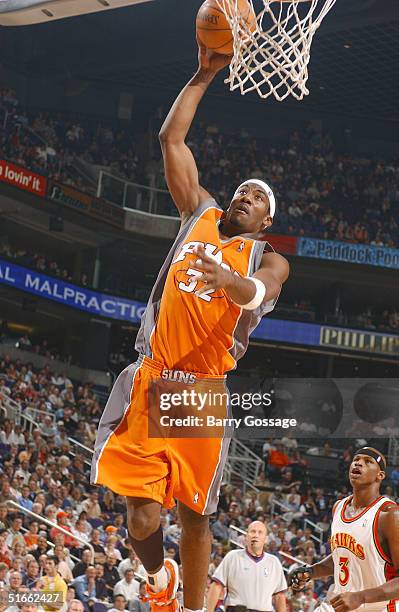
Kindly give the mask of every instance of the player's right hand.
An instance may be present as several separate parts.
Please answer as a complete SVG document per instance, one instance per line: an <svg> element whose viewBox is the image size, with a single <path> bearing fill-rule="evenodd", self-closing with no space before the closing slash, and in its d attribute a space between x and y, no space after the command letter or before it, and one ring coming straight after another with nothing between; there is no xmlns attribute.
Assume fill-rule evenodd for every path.
<svg viewBox="0 0 399 612"><path fill-rule="evenodd" d="M310 566L301 566L290 571L288 575L288 585L292 587L293 591L301 591L305 588L307 583L312 579L313 573L313 568Z"/></svg>
<svg viewBox="0 0 399 612"><path fill-rule="evenodd" d="M231 55L226 55L214 52L206 48L201 42L197 35L197 41L199 49L198 58L199 67L204 70L216 73L223 69L225 67L230 64L232 57Z"/></svg>

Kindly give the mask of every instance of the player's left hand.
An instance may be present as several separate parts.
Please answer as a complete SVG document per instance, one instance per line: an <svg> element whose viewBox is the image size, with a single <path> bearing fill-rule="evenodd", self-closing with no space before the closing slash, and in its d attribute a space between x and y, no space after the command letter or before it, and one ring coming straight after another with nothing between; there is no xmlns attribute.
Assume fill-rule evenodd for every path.
<svg viewBox="0 0 399 612"><path fill-rule="evenodd" d="M230 285L233 279L233 275L230 271L225 269L212 257L207 254L203 246L199 244L193 252L196 257L196 260L190 262L190 267L203 273L196 279L204 283L204 285L200 290L196 291L197 296L211 290L223 289Z"/></svg>
<svg viewBox="0 0 399 612"><path fill-rule="evenodd" d="M358 609L361 605L365 603L362 594L358 592L346 592L339 595L333 598L330 602L333 608L339 612L345 612Z"/></svg>

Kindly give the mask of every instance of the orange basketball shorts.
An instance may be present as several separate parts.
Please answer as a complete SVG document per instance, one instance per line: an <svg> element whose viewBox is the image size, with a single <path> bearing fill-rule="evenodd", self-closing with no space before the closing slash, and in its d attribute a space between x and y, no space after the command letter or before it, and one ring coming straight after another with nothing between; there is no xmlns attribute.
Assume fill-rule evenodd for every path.
<svg viewBox="0 0 399 612"><path fill-rule="evenodd" d="M200 410L196 403L187 407L172 406L171 410L160 406L160 392L172 391L178 395L185 388L189 394L194 390L209 390L211 386L219 392L223 390L227 396L224 377L165 370L164 366L145 356L140 356L137 362L128 366L118 377L111 392L98 428L91 473L91 483L106 486L114 492L126 496L152 499L167 508L173 507L176 499L200 514L207 515L216 511L224 466L227 458L231 430L223 425L218 427L205 426L210 413L221 418L228 418L229 412L228 401L220 404L216 410L205 406ZM185 417L189 415L202 421L195 421L192 427L159 427L160 417Z"/></svg>

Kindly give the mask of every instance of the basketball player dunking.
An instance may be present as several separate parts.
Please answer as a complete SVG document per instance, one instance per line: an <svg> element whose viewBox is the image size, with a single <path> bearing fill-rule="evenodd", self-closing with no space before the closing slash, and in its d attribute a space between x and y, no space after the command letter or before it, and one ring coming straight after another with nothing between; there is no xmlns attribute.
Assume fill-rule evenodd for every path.
<svg viewBox="0 0 399 612"><path fill-rule="evenodd" d="M389 498L380 495L380 487L385 476L386 462L384 457L377 449L365 447L356 452L350 467L349 477L353 490L353 495L334 504L331 534L331 555L315 565L296 568L290 573L289 580L294 590L302 590L308 581L334 575L334 584L328 597L329 603L321 603L320 612L336 610L340 612L359 610L370 612L396 612L399 608L399 506Z"/></svg>
<svg viewBox="0 0 399 612"><path fill-rule="evenodd" d="M174 381L220 381L224 385L225 373L235 368L237 360L246 352L250 333L259 323L262 317L273 309L289 272L288 262L266 243L257 239L272 223L276 206L273 193L266 183L255 179L247 180L237 188L228 209L225 213L200 184L195 160L185 141L199 103L215 75L231 61L229 57L213 54L200 46L198 71L178 96L160 132L160 139L169 190L181 216L180 231L160 272L149 301L136 342L140 358L122 372L114 385L99 426L92 469L91 483L104 485L127 498L127 517L130 541L148 574L147 592L153 610L177 610L178 567L174 561L164 560L162 530L160 524L160 507L172 508L176 498L182 527L180 549L183 572L184 606L191 611L203 609L211 547L209 516L216 511L221 480L228 449L228 437L198 438L151 438L147 429L153 406L149 407L149 391L159 379Z"/></svg>

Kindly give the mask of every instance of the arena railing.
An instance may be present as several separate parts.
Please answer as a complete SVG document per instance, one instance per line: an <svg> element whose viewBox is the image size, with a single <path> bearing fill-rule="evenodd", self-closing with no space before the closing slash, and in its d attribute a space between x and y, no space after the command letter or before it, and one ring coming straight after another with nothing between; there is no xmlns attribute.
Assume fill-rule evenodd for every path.
<svg viewBox="0 0 399 612"><path fill-rule="evenodd" d="M260 491L253 483L244 479L242 473L232 468L228 457L224 470L223 479L226 484L230 484L234 486L236 483L233 482L233 477L235 477L239 482L243 489L244 495L248 489L255 492L255 493L259 493Z"/></svg>
<svg viewBox="0 0 399 612"><path fill-rule="evenodd" d="M68 437L68 440L73 447L77 447L83 451L82 453L75 453L72 449L69 454L70 454L75 457L79 454L83 457L84 463L89 466L91 466L91 459L94 453L94 450L84 445L80 442L72 437Z"/></svg>
<svg viewBox="0 0 399 612"><path fill-rule="evenodd" d="M36 428L40 429L40 425L32 418L28 415L24 414L21 405L7 395L3 392L0 392L0 405L6 412L6 416L16 424L21 426L26 429L30 432Z"/></svg>
<svg viewBox="0 0 399 612"><path fill-rule="evenodd" d="M70 553L68 549L68 554L70 558L74 561L79 562L81 561L81 559ZM54 549L55 548L55 544L49 540L46 540L46 541L48 545L49 546ZM29 529L25 528L27 527L22 526L21 529L21 531L25 533L29 533Z"/></svg>
<svg viewBox="0 0 399 612"><path fill-rule="evenodd" d="M305 528L308 524L309 525L314 529L318 531L319 531L319 537L313 534L312 533L311 538L318 542L321 545L323 543L323 539L324 533L323 529L313 522L307 518L305 518L304 521L304 526Z"/></svg>
<svg viewBox="0 0 399 612"><path fill-rule="evenodd" d="M53 421L53 427L56 423L56 416L48 411L44 411L28 405L26 409L27 415L27 416L31 416L34 420L35 415L41 415L44 417L51 417L52 423ZM39 426L40 428L40 424L39 422Z"/></svg>
<svg viewBox="0 0 399 612"><path fill-rule="evenodd" d="M276 505L285 511L283 512L285 513L292 513L292 511L284 504L278 500L273 498L270 502L271 508L271 516L274 518L277 514L278 513L274 510ZM285 521L288 522L288 521L287 517L284 517L284 515L277 515Z"/></svg>
<svg viewBox="0 0 399 612"><path fill-rule="evenodd" d="M90 550L92 557L92 562L94 563L95 556L93 546L85 540L74 534L70 531L42 516L25 508L12 500L8 500L7 504L18 510L18 511L34 518L39 522L47 525L54 528L68 536L73 538L84 546Z"/></svg>
<svg viewBox="0 0 399 612"><path fill-rule="evenodd" d="M100 169L97 187L97 197L102 198L114 204L123 208L137 210L148 213L173 217L174 206L169 191L132 182L113 175Z"/></svg>
<svg viewBox="0 0 399 612"><path fill-rule="evenodd" d="M229 451L229 461L232 471L234 470L241 474L241 479L250 483L256 481L263 464L262 460L255 453L239 440L234 437L231 441Z"/></svg>

